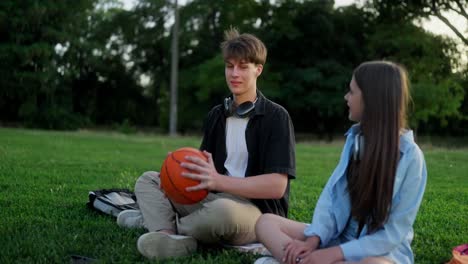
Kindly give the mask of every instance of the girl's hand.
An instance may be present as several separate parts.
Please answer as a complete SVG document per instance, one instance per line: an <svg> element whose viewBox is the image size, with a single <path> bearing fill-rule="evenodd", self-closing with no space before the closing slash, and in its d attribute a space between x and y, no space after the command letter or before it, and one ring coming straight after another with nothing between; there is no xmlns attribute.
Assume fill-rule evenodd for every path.
<svg viewBox="0 0 468 264"><path fill-rule="evenodd" d="M317 236L313 236L308 238L304 241L298 240L293 240L288 243L284 246L284 253L283 262L289 264L299 264L304 256L308 255L317 249L321 239Z"/></svg>
<svg viewBox="0 0 468 264"><path fill-rule="evenodd" d="M293 240L291 241L285 245L284 250L284 255L282 260L284 263L291 264L296 264L300 262L301 258L301 256L305 256L309 254L315 250L315 247L312 246L308 240L304 241L298 240Z"/></svg>
<svg viewBox="0 0 468 264"><path fill-rule="evenodd" d="M334 247L324 249L316 250L308 254L304 254L299 256L298 258L300 261L296 263L298 264L330 264L335 263L344 259L344 257L340 247L336 246Z"/></svg>

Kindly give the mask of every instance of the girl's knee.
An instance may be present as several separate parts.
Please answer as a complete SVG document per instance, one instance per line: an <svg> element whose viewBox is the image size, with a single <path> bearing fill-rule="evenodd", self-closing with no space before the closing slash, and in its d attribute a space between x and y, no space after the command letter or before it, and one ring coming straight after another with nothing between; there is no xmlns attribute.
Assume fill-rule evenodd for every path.
<svg viewBox="0 0 468 264"><path fill-rule="evenodd" d="M277 215L270 213L265 213L260 216L258 221L267 222L275 221L273 220L278 217Z"/></svg>
<svg viewBox="0 0 468 264"><path fill-rule="evenodd" d="M272 214L268 213L266 214L262 214L257 221L255 225L255 232L258 239L261 240L264 235L267 234L273 230L278 229L277 226L277 222L275 219L279 216Z"/></svg>
<svg viewBox="0 0 468 264"><path fill-rule="evenodd" d="M262 214L257 221L256 224L255 228L257 229L263 227L261 226L269 225L275 221L276 215L269 213L265 213L267 214Z"/></svg>

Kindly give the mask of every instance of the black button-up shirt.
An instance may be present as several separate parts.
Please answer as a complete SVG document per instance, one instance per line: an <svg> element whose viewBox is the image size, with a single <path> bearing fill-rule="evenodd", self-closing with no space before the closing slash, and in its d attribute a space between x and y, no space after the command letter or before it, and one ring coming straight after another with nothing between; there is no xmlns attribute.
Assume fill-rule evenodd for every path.
<svg viewBox="0 0 468 264"><path fill-rule="evenodd" d="M277 173L288 175L288 182L286 190L283 197L279 199L250 199L263 213L272 213L286 217L288 212L288 202L290 185L289 180L295 178L295 142L294 129L288 112L281 106L267 99L257 90L258 99L255 105L254 111L250 116L245 133L246 142L248 153L248 162L245 176L248 177L262 174ZM204 136L200 149L212 153L215 166L218 172L224 174L226 171L224 164L227 157L226 144L226 112L223 105L217 105L208 114L204 128Z"/></svg>

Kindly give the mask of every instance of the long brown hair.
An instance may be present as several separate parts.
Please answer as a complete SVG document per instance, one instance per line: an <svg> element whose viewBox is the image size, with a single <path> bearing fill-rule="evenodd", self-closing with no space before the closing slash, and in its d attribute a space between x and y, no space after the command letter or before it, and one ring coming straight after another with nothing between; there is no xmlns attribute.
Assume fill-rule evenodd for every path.
<svg viewBox="0 0 468 264"><path fill-rule="evenodd" d="M393 189L397 165L399 158L399 139L400 131L406 127L406 110L409 97L408 90L407 74L403 67L391 62L381 61L364 62L356 68L353 75L357 85L361 91L364 108L360 123L361 131L364 136L364 152L361 161L351 161L348 173L348 189L351 200L351 214L359 223L359 231L367 223L368 233L372 233L385 224L391 210Z"/></svg>

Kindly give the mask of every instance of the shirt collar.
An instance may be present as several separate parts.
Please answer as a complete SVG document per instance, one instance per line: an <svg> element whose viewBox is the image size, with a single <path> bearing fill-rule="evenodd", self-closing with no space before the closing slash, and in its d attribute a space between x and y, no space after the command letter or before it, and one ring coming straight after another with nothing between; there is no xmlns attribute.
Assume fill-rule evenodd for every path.
<svg viewBox="0 0 468 264"><path fill-rule="evenodd" d="M400 152L405 153L414 142L414 134L412 130L408 130L406 128L400 136L400 147L399 145ZM352 125L345 134L345 136L353 136L360 132L360 124L358 123L353 125Z"/></svg>
<svg viewBox="0 0 468 264"><path fill-rule="evenodd" d="M255 111L254 115L264 115L265 111L265 107L266 99L264 95L257 89L256 91L257 95L257 101L255 104Z"/></svg>
<svg viewBox="0 0 468 264"><path fill-rule="evenodd" d="M360 132L360 123L359 123L352 125L344 135L346 136L351 135L355 135Z"/></svg>

